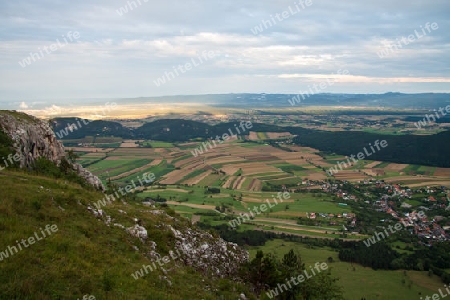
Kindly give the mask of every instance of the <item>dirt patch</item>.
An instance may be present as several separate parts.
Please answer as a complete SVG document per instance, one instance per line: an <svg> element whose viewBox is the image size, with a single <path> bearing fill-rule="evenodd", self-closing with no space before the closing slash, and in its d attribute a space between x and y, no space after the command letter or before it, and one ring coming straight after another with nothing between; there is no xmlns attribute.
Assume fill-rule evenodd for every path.
<svg viewBox="0 0 450 300"><path fill-rule="evenodd" d="M196 208L203 209L208 209L215 210L215 206L211 205L204 205L196 204L192 204L185 202L184 202L181 204L175 201L168 201L165 203L172 205L179 205Z"/></svg>
<svg viewBox="0 0 450 300"><path fill-rule="evenodd" d="M208 164L219 164L233 162L243 161L246 160L240 157L230 156L221 156L223 157L219 157L210 159L207 160Z"/></svg>
<svg viewBox="0 0 450 300"><path fill-rule="evenodd" d="M191 221L193 225L194 224L195 224L201 220L201 216L197 215L192 215Z"/></svg>
<svg viewBox="0 0 450 300"><path fill-rule="evenodd" d="M450 177L450 168L436 168L435 173L434 171L434 176L445 177Z"/></svg>
<svg viewBox="0 0 450 300"><path fill-rule="evenodd" d="M169 173L164 176L164 180L160 181L161 184L175 184L189 174L196 170L197 170L201 169L206 167L205 166L202 161L201 161L189 167L179 170L175 170Z"/></svg>
<svg viewBox="0 0 450 300"><path fill-rule="evenodd" d="M243 173L243 175L248 175L264 173L275 172L281 172L278 168L258 162L251 162L249 163L245 163L233 165L224 166L222 169L224 171L228 174L233 174L239 170L240 169L242 169Z"/></svg>
<svg viewBox="0 0 450 300"><path fill-rule="evenodd" d="M187 180L183 182L183 183L191 185L197 184L202 180L208 176L211 172L211 170L208 170L195 177Z"/></svg>
<svg viewBox="0 0 450 300"><path fill-rule="evenodd" d="M259 138L257 134L257 132L250 131L249 136L248 134L248 139L254 141L259 140Z"/></svg>
<svg viewBox="0 0 450 300"><path fill-rule="evenodd" d="M375 161L371 163L366 165L365 168L369 168L368 169L372 168L381 163L381 161Z"/></svg>
<svg viewBox="0 0 450 300"><path fill-rule="evenodd" d="M238 190L241 188L243 183L245 182L246 178L247 177L240 176L235 182L233 188L233 189Z"/></svg>
<svg viewBox="0 0 450 300"><path fill-rule="evenodd" d="M390 164L384 168L385 170L392 171L400 171L409 166L409 164L398 164L392 163Z"/></svg>
<svg viewBox="0 0 450 300"><path fill-rule="evenodd" d="M383 169L364 169L361 171L370 176L380 176L385 175L385 173Z"/></svg>
<svg viewBox="0 0 450 300"><path fill-rule="evenodd" d="M134 140L125 140L125 142L124 140L122 144L121 142L120 148L138 148L139 146L140 145L135 143L137 142Z"/></svg>
<svg viewBox="0 0 450 300"><path fill-rule="evenodd" d="M395 176L397 177L386 178L385 181L388 182L399 182L401 181L406 182L410 181L411 182L419 182L432 181L436 181L437 179L433 177L415 176Z"/></svg>
<svg viewBox="0 0 450 300"><path fill-rule="evenodd" d="M228 166L224 166L221 168L220 169L228 175L231 175L236 173L239 169L240 168L236 165L226 165Z"/></svg>
<svg viewBox="0 0 450 300"><path fill-rule="evenodd" d="M123 157L119 156L110 156L108 157L107 157L104 159L110 161L123 160Z"/></svg>
<svg viewBox="0 0 450 300"><path fill-rule="evenodd" d="M100 152L105 153L110 152L114 150L113 148L103 148L85 147L66 147L66 149L72 149L76 152L89 152L87 153L96 152Z"/></svg>
<svg viewBox="0 0 450 300"><path fill-rule="evenodd" d="M317 172L309 172L309 170L307 176L304 177L306 177L310 180L323 180L327 178L328 177L324 174ZM300 179L299 180L300 182Z"/></svg>
<svg viewBox="0 0 450 300"><path fill-rule="evenodd" d="M260 199L248 197L243 197L243 200L241 201L248 202L256 203L260 203L262 204L264 200L265 199Z"/></svg>
<svg viewBox="0 0 450 300"><path fill-rule="evenodd" d="M262 181L258 179L256 179L256 178L252 180L248 188L248 191L261 191L262 187Z"/></svg>
<svg viewBox="0 0 450 300"><path fill-rule="evenodd" d="M427 181L419 183L408 184L409 187L414 187L431 186L450 186L450 180L446 181Z"/></svg>
<svg viewBox="0 0 450 300"><path fill-rule="evenodd" d="M153 192L157 192L172 191L186 193L188 193L188 191L183 189L177 189L175 188L171 189L167 188L169 189L147 189L147 191Z"/></svg>
<svg viewBox="0 0 450 300"><path fill-rule="evenodd" d="M237 176L230 176L227 180L222 186L224 188L230 188L230 186L233 181L236 177Z"/></svg>

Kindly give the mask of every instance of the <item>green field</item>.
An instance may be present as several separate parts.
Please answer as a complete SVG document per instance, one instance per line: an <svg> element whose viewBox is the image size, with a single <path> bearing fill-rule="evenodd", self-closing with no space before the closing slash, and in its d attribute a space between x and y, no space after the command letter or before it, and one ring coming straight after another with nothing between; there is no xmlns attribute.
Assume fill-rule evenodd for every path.
<svg viewBox="0 0 450 300"><path fill-rule="evenodd" d="M375 168L384 168L386 167L391 163L387 162L383 162L379 164L374 167Z"/></svg>
<svg viewBox="0 0 450 300"><path fill-rule="evenodd" d="M124 173L143 166L150 163L153 160L146 159L132 158L124 159L110 160L103 160L90 166L89 170L94 173L94 174L103 178L120 175Z"/></svg>
<svg viewBox="0 0 450 300"><path fill-rule="evenodd" d="M203 169L198 169L200 170L196 170L191 173L190 173L182 178L179 182L181 182L195 177L203 173L208 172L210 172Z"/></svg>
<svg viewBox="0 0 450 300"><path fill-rule="evenodd" d="M201 181L200 181L198 185L201 186L214 186L214 184L219 178L223 177L223 175L217 174L211 174L205 178Z"/></svg>
<svg viewBox="0 0 450 300"><path fill-rule="evenodd" d="M145 173L153 173L155 176L155 181L157 181L162 178L161 177L174 170L175 169L173 165L169 164L164 160L159 164L158 165L147 168L144 170L134 173L131 175L127 177L122 178L116 181L117 182L121 182L128 183L139 176L143 177L141 176Z"/></svg>
<svg viewBox="0 0 450 300"><path fill-rule="evenodd" d="M339 261L337 252L327 248L310 248L303 244L288 242L281 240L267 241L265 246L250 248L250 252L251 258L255 257L256 251L261 249L265 252L273 252L280 258L291 249L299 253L306 267L312 266L317 262L327 262L328 266L334 276L339 278L338 284L343 288L345 299L352 300L359 300L364 296L367 300L382 299L404 300L419 299L420 295L431 295L444 286L436 275L432 278L427 276L427 272L411 271L407 271L405 276L403 271L396 271L374 270L354 264ZM328 257L332 257L334 262L328 263ZM423 288L424 284L430 288Z"/></svg>

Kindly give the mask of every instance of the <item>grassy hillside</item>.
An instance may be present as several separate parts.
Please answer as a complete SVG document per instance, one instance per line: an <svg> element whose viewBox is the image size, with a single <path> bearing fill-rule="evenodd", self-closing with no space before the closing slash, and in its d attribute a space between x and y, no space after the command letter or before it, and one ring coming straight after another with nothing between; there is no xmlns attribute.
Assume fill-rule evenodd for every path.
<svg viewBox="0 0 450 300"><path fill-rule="evenodd" d="M383 299L390 299L403 300L418 299L422 296L431 295L444 286L438 276L428 276L426 271L406 271L398 270L394 271L380 270L375 270L346 262L339 261L337 252L327 248L317 248L281 240L273 240L260 247L254 247L250 250L251 258L255 257L256 251L262 249L265 251L272 252L280 258L292 248L297 250L306 265L311 265L318 261L328 261L329 257L333 258L333 262L329 264L334 274L338 275L339 279L338 284L343 288L345 299L352 300L361 300L363 297L368 300Z"/></svg>
<svg viewBox="0 0 450 300"><path fill-rule="evenodd" d="M136 280L130 275L151 262L146 256L151 251L151 244L142 242L113 223L121 224L126 228L136 225L135 217L147 229L149 239L157 244L157 251L163 255L167 255L169 250L174 248L174 236L170 231L161 229L161 224L171 225L176 229L189 227L187 220L176 218L163 219L163 214L149 213L150 208L134 203L124 204L116 201L104 208L104 212L112 218L108 225L108 218L95 216L88 208L89 204L97 201L104 197L101 193L84 189L77 185L65 181L30 175L22 171L4 170L0 174L0 253L4 252L0 265L0 299L81 299L85 295L92 295L99 299L217 299L217 295L223 295L224 299L237 299L242 291L249 296L245 288L226 279L214 280L176 261L172 261L165 266L167 274L158 269ZM28 239L37 235L42 239L28 244L12 256L7 247L18 246L22 239ZM43 238L40 227L45 230L46 225L54 225L57 231ZM169 209L169 214L174 215Z"/></svg>

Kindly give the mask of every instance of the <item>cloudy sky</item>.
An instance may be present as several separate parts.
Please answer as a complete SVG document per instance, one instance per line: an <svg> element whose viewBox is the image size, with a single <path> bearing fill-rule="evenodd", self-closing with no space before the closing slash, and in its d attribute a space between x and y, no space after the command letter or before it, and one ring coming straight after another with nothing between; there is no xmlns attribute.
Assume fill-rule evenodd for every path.
<svg viewBox="0 0 450 300"><path fill-rule="evenodd" d="M56 100L86 98L136 97L168 95L244 92L261 93L297 93L313 84L333 80L334 84L325 88L323 92L367 93L402 92L450 92L450 2L446 0L344 0L311 0L302 4L297 0L246 0L242 1L220 0L133 0L78 0L74 1L54 0L16 0L0 2L0 105L43 100ZM401 48L389 50L389 44L400 42ZM190 63L190 69L184 68L176 73L173 69ZM348 75L337 74L347 69ZM164 77L165 82L154 83ZM384 49L385 55L381 59L380 54Z"/></svg>

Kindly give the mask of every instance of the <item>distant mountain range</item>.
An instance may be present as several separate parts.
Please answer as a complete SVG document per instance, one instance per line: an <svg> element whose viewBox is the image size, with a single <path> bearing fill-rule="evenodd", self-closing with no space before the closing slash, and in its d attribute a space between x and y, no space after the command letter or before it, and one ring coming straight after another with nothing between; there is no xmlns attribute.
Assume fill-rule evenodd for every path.
<svg viewBox="0 0 450 300"><path fill-rule="evenodd" d="M79 99L67 100L66 103L76 103L76 106L85 105L89 106L96 105L103 105L107 101L113 101L119 105L142 104L163 104L168 106L188 104L197 104L212 107L219 107L252 109L256 110L260 109L317 106L346 106L379 108L410 109L436 109L450 105L450 94L446 93L431 93L409 94L397 93L391 92L383 94L342 94L320 93L315 94L305 89L303 93L295 94L258 94L250 93L228 94L185 95L154 97L130 98L106 99ZM44 109L54 104L60 107L61 103L43 102L34 102L33 106L29 109ZM5 104L5 109L17 109L17 104Z"/></svg>

